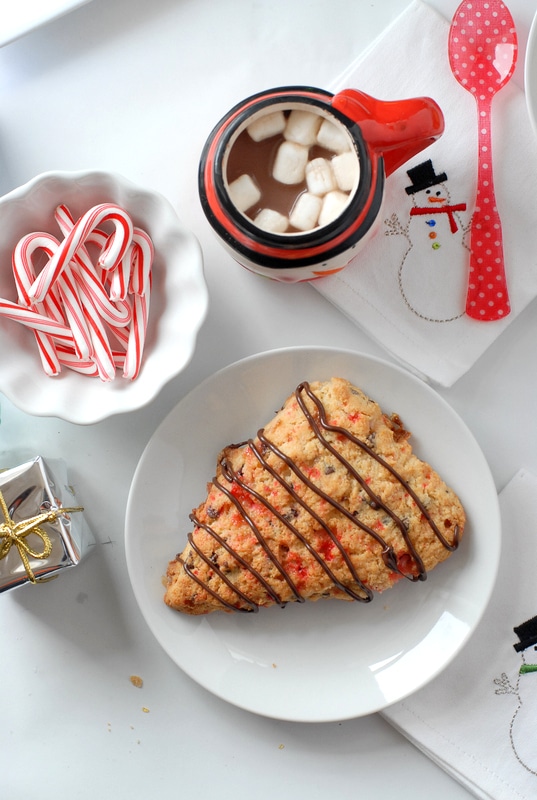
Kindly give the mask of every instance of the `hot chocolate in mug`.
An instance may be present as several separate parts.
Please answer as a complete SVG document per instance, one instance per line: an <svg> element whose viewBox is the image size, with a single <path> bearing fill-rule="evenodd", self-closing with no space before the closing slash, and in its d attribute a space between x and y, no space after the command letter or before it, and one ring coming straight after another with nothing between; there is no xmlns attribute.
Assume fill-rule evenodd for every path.
<svg viewBox="0 0 537 800"><path fill-rule="evenodd" d="M444 129L443 113L433 99L423 97L392 101L378 100L358 90L348 89L335 94L316 88L293 86L272 89L253 95L232 108L213 129L203 149L199 170L199 193L204 212L209 222L235 260L248 269L278 281L293 282L313 280L342 270L376 231L382 204L386 177L440 137Z"/></svg>

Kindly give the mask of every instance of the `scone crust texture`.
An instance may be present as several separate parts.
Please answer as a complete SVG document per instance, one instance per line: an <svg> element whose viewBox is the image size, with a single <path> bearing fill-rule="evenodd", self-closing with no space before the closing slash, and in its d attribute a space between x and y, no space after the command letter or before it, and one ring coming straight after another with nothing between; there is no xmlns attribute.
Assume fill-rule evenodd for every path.
<svg viewBox="0 0 537 800"><path fill-rule="evenodd" d="M165 603L176 610L195 615L216 611L256 611L259 607L324 598L369 601L376 592L383 592L403 577L416 581L426 579L427 573L456 549L465 527L465 514L459 498L432 468L413 453L408 434L397 415L387 416L376 402L343 378L334 378L329 381L300 384L273 419L248 442L227 447L219 454L215 478L207 487L207 498L190 516L195 525L185 549L168 565Z"/></svg>

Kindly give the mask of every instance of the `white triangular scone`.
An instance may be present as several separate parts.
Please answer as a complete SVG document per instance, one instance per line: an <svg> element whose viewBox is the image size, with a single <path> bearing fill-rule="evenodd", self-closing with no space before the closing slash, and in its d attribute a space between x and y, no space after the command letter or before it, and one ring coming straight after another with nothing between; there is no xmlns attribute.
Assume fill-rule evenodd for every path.
<svg viewBox="0 0 537 800"><path fill-rule="evenodd" d="M465 513L457 496L429 465L413 454L408 434L397 415L386 416L377 404L347 381L336 377L330 381L299 385L270 423L248 442L227 447L219 456L216 476L208 487L208 497L191 515L194 529L183 552L168 564L165 602L173 608L194 616L218 610L251 612L270 605L324 598L369 602L375 592L386 590L403 577L417 582L456 549L465 526Z"/></svg>

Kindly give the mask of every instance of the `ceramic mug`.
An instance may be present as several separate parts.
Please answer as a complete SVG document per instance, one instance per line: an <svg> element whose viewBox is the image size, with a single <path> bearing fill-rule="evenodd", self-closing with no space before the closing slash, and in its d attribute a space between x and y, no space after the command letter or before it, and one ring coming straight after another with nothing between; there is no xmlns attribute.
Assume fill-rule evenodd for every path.
<svg viewBox="0 0 537 800"><path fill-rule="evenodd" d="M335 94L312 87L292 86L272 89L253 95L232 108L213 129L204 146L199 165L199 193L203 210L211 226L235 260L247 269L279 281L290 282L309 281L340 271L354 258L377 228L384 194L385 178L441 136L444 129L444 119L440 108L431 98L423 97L392 101L378 100L358 90L348 89ZM345 145L357 158L357 179L341 212L329 222L309 229L286 232L267 231L256 224L253 217L238 208L231 198L228 167L233 157L233 149L240 135L253 123L274 112L282 112L286 117L294 110L310 112L333 124L348 141Z"/></svg>

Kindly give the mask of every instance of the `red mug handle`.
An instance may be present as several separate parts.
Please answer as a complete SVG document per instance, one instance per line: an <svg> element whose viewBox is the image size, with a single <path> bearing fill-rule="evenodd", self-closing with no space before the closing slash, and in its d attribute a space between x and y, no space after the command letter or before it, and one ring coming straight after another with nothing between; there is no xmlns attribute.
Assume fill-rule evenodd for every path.
<svg viewBox="0 0 537 800"><path fill-rule="evenodd" d="M343 114L358 124L365 139L371 149L384 159L385 175L389 175L440 137L444 130L444 118L441 110L435 101L427 97L422 97L391 101L378 100L359 90L345 89L332 97L331 105Z"/></svg>

